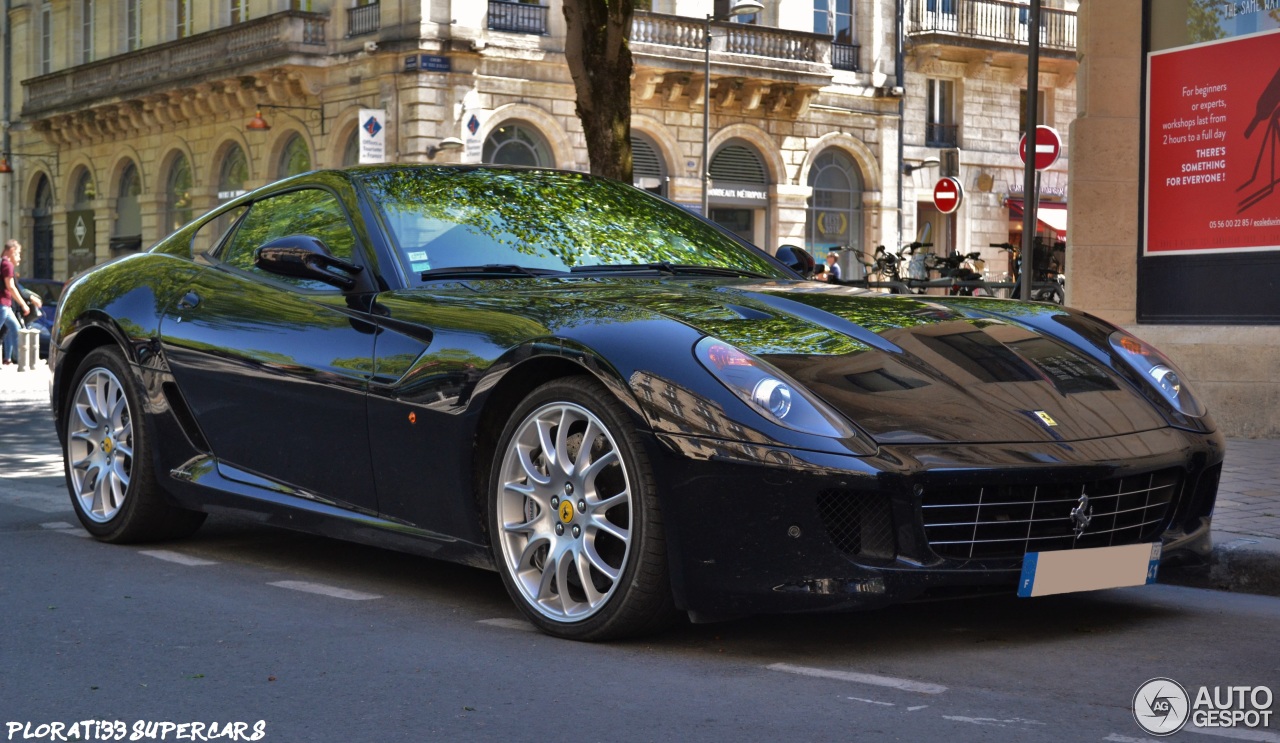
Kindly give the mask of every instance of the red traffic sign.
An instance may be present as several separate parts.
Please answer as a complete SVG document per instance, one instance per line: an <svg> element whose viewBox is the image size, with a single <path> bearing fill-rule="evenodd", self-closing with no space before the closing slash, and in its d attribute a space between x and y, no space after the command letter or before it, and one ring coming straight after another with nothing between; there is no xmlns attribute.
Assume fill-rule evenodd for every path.
<svg viewBox="0 0 1280 743"><path fill-rule="evenodd" d="M1053 128L1041 125L1036 127L1036 137L1035 170L1042 170L1046 169L1055 163L1061 153L1062 141L1060 135ZM1020 160L1025 164L1027 160L1026 147L1026 134L1020 138L1019 153Z"/></svg>
<svg viewBox="0 0 1280 743"><path fill-rule="evenodd" d="M942 177L936 184L933 191L933 203L939 211L945 214L953 213L958 209L963 197L963 190L959 181L950 177Z"/></svg>

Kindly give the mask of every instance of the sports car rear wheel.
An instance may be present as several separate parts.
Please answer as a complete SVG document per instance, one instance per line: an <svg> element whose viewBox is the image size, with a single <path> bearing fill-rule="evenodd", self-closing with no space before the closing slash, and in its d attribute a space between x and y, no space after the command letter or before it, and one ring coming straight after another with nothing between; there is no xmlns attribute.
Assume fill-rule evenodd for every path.
<svg viewBox="0 0 1280 743"><path fill-rule="evenodd" d="M106 347L93 350L78 368L63 415L65 476L73 505L81 524L98 539L109 542L135 542L177 538L189 535L203 523L206 514L182 509L170 504L155 479L151 461L150 434L142 408L142 395L132 372L118 350Z"/></svg>
<svg viewBox="0 0 1280 743"><path fill-rule="evenodd" d="M500 439L490 478L490 530L495 558L509 593L533 623L553 635L580 640L603 640L644 633L665 627L674 615L661 522L650 466L625 410L595 379L577 377L549 382L533 392L515 410Z"/></svg>

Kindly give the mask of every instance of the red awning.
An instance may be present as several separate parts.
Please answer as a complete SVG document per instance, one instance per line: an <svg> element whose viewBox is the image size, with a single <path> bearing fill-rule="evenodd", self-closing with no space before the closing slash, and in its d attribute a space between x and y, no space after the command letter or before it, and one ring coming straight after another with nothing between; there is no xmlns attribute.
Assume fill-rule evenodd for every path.
<svg viewBox="0 0 1280 743"><path fill-rule="evenodd" d="M1059 202L1040 202L1037 207L1037 221L1042 225L1056 232L1060 239L1066 239L1067 229L1067 204ZM1007 198L1006 203L1010 210L1011 217L1020 218L1024 215L1024 199Z"/></svg>

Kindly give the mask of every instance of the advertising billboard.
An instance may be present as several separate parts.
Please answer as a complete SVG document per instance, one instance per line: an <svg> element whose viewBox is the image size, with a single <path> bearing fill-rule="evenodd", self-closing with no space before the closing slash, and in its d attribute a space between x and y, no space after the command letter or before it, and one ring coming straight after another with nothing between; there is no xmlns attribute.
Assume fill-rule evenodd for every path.
<svg viewBox="0 0 1280 743"><path fill-rule="evenodd" d="M1157 256L1280 250L1280 31L1265 32L1150 53L1147 59L1144 256Z"/></svg>

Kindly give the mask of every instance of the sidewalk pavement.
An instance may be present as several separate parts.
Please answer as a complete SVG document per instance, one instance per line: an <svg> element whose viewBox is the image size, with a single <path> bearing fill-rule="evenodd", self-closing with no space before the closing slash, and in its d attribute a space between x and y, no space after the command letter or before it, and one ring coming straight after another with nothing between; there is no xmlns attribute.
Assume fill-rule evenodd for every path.
<svg viewBox="0 0 1280 743"><path fill-rule="evenodd" d="M1161 581L1195 586L1280 596L1280 439L1229 439L1213 522L1214 553L1208 567L1166 568L1161 574ZM18 373L12 365L0 369L0 426L5 406L17 403L48 403L50 373L43 361L35 370Z"/></svg>

